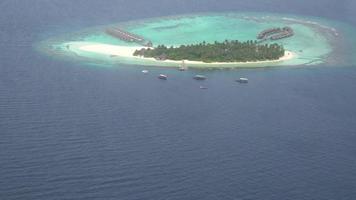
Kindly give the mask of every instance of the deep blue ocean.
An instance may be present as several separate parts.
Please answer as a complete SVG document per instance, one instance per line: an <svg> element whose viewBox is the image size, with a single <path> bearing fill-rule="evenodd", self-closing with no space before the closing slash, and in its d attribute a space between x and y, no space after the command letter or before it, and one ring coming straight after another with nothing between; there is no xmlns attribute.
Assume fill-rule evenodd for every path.
<svg viewBox="0 0 356 200"><path fill-rule="evenodd" d="M64 0L0 0L0 200L86 200L90 199L119 200L318 200L356 200L356 66L327 66L201 71L179 72L173 69L152 68L150 74L144 76L141 72L144 67L119 65L115 67L102 67L51 58L36 51L33 46L37 42L52 36L89 27L136 19L197 12L228 11L260 11L319 16L356 25L356 3L352 0L318 0L314 1L258 0L243 1L238 0ZM210 78L204 83L193 81L191 76L201 72ZM158 81L156 73L166 73L172 75L168 81ZM251 83L243 85L233 82L237 77L248 77ZM210 89L199 90L202 84Z"/></svg>

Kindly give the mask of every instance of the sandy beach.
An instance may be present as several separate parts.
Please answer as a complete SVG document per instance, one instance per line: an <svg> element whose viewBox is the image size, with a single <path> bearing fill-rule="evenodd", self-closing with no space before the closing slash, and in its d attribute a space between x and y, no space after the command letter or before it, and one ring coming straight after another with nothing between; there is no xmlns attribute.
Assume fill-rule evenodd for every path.
<svg viewBox="0 0 356 200"><path fill-rule="evenodd" d="M111 56L112 57L123 57L136 59L145 60L152 62L152 61L160 63L173 64L179 64L183 61L168 60L160 61L153 58L148 58L133 56L134 51L139 49L146 48L143 46L133 46L135 47L123 46L113 45L107 44L95 43L89 44L87 43L79 46L79 50L94 53ZM231 66L236 65L242 66L240 65L263 64L276 63L292 59L297 55L293 52L289 51L285 51L285 55L277 60L271 60L251 62L217 62L207 63L199 61L195 61L185 60L186 64L196 65L215 66L220 66L227 65Z"/></svg>

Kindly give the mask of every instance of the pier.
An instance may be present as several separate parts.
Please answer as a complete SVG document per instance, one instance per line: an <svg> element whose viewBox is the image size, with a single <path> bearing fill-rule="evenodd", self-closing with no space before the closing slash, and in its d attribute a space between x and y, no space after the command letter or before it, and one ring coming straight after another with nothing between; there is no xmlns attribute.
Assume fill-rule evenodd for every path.
<svg viewBox="0 0 356 200"><path fill-rule="evenodd" d="M292 28L290 27L284 27L282 28L273 28L267 29L258 34L257 39L258 39L262 41L269 40L267 39L273 40L277 40L289 37L292 37L294 34L294 32Z"/></svg>
<svg viewBox="0 0 356 200"><path fill-rule="evenodd" d="M147 47L151 47L153 46L152 42L140 36L126 31L117 27L114 27L106 29L106 33L114 37L127 42L133 42L138 44L143 45Z"/></svg>

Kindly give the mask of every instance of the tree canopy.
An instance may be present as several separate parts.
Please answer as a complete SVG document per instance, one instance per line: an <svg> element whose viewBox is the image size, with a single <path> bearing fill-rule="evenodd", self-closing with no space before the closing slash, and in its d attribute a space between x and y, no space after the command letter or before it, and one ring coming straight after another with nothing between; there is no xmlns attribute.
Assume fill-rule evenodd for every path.
<svg viewBox="0 0 356 200"><path fill-rule="evenodd" d="M224 42L220 42L208 43L204 42L197 44L186 45L182 45L178 47L167 47L164 45L159 45L153 49L149 48L145 48L138 50L134 51L134 56L140 56L154 58L162 60L166 59L175 60L182 60L201 61L209 63L212 62L251 62L255 61L276 60L284 56L285 51L283 46L278 44L261 44L256 41L251 40L242 42L235 40L230 41L226 39Z"/></svg>

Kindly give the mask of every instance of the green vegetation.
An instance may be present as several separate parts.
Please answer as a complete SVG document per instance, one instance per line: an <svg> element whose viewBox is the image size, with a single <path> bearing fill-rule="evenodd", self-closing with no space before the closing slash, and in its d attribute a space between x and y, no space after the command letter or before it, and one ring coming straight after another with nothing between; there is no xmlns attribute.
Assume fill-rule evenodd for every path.
<svg viewBox="0 0 356 200"><path fill-rule="evenodd" d="M261 44L256 41L252 41L241 42L236 40L230 41L226 40L223 42L216 42L212 44L207 43L203 42L199 44L185 45L181 45L180 47L167 47L163 45L160 45L153 49L148 48L144 48L140 50L136 50L134 53L134 56L141 56L163 60L167 59L174 60L185 60L209 62L250 62L255 61L276 60L283 56L285 52L283 46L276 44Z"/></svg>

